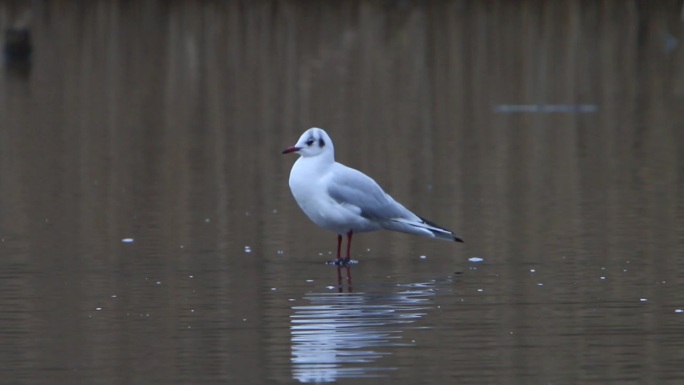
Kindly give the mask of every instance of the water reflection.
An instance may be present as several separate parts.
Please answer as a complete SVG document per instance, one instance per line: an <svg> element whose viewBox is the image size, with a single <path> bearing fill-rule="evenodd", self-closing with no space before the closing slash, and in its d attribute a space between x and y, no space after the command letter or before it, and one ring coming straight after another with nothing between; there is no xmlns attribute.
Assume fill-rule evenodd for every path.
<svg viewBox="0 0 684 385"><path fill-rule="evenodd" d="M353 290L352 281L351 269L348 265L347 267L337 267L338 288L338 292L342 293L346 289L350 294ZM346 274L343 279L343 270Z"/></svg>
<svg viewBox="0 0 684 385"><path fill-rule="evenodd" d="M369 288L364 292L344 293L309 293L303 298L310 303L304 306L292 306L291 327L293 378L301 382L333 382L340 378L381 377L398 368L377 362L382 357L395 353L397 347L413 346L415 342L404 339L402 333L409 328L419 326L409 326L425 315L427 311L433 307L431 298L435 295L434 282L430 282L395 286L397 291L387 291L387 287L380 291Z"/></svg>

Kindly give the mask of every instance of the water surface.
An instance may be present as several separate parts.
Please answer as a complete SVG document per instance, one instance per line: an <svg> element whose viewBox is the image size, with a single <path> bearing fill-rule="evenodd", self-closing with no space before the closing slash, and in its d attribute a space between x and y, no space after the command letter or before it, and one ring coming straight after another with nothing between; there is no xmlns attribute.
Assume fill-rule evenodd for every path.
<svg viewBox="0 0 684 385"><path fill-rule="evenodd" d="M679 383L684 381L684 298L683 157L684 86L680 9L663 2L541 4L537 2L325 2L200 3L184 1L108 2L93 3L31 2L32 9L4 3L1 27L22 24L31 29L33 56L21 72L5 64L0 78L0 367L10 383L178 384L335 382L348 383ZM417 213L455 231L467 243L458 244L393 233L362 234L354 238L352 274L324 264L334 254L335 236L308 222L291 196L286 182L294 157L279 154L310 126L325 127L335 142L337 160L370 174L396 198Z"/></svg>

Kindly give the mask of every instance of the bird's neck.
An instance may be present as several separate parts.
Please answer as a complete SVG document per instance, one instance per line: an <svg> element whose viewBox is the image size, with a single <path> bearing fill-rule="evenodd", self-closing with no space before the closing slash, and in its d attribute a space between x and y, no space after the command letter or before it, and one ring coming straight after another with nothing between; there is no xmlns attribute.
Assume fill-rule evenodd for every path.
<svg viewBox="0 0 684 385"><path fill-rule="evenodd" d="M321 173L335 163L334 154L325 153L327 154L320 154L316 156L312 157L300 157L296 162L297 167L303 170L307 173Z"/></svg>

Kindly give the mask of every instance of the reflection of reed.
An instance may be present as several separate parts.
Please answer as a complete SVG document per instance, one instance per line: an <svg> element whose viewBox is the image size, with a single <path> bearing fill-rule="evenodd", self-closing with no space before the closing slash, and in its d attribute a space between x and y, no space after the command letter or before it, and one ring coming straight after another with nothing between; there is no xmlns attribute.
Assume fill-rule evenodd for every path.
<svg viewBox="0 0 684 385"><path fill-rule="evenodd" d="M397 368L379 366L375 361L384 356L390 354L388 347L412 346L412 342L402 341L401 334L407 327L425 314L425 310L431 306L431 298L433 294L433 282L426 284L416 284L399 286L397 292L368 293L309 293L304 297L311 305L292 307L291 324L293 378L302 382L331 382L344 377L380 377Z"/></svg>

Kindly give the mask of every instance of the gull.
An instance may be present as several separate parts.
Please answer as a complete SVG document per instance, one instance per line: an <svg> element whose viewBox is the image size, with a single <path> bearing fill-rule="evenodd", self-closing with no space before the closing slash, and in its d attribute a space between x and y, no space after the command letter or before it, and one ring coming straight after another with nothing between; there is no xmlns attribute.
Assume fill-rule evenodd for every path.
<svg viewBox="0 0 684 385"><path fill-rule="evenodd" d="M361 172L335 161L333 141L322 128L313 127L304 132L295 145L282 150L283 154L296 153L300 156L292 167L289 178L289 185L296 202L309 219L322 228L337 233L337 259L334 264L347 266L351 262L350 253L353 233L369 232L383 229L458 242L464 242L452 232L415 214L396 201L381 188L376 181ZM347 236L346 258L342 259L340 253L343 234Z"/></svg>

